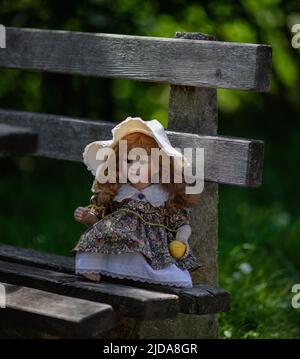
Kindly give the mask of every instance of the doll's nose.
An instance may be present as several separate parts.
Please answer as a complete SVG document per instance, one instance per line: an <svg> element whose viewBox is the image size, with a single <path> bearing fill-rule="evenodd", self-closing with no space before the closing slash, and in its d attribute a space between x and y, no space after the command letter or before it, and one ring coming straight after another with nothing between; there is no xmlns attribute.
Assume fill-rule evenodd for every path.
<svg viewBox="0 0 300 359"><path fill-rule="evenodd" d="M129 168L130 171L134 171L139 170L140 166L138 161L133 163L132 163Z"/></svg>

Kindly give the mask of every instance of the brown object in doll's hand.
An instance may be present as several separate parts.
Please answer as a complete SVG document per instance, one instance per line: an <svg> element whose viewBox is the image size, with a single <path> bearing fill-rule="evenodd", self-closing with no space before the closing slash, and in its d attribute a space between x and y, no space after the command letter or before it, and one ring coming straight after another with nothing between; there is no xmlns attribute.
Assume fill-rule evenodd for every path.
<svg viewBox="0 0 300 359"><path fill-rule="evenodd" d="M74 216L75 220L89 227L91 226L98 221L98 219L95 213L94 213L87 207L79 207L75 209Z"/></svg>

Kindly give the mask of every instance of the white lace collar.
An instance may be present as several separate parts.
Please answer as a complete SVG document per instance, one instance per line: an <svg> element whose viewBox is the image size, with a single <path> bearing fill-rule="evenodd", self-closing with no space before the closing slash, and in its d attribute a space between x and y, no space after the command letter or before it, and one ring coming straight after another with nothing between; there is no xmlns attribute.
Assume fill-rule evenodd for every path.
<svg viewBox="0 0 300 359"><path fill-rule="evenodd" d="M121 185L116 196L112 200L120 202L127 198L130 198L141 201L146 201L155 207L161 206L167 201L169 197L169 193L159 184L153 184L143 189L139 190L134 187L131 184L128 183Z"/></svg>

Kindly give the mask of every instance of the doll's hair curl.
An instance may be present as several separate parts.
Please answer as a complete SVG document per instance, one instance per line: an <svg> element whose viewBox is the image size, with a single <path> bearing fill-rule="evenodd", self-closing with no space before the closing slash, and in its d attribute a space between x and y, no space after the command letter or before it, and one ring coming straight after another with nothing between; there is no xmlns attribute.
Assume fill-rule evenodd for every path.
<svg viewBox="0 0 300 359"><path fill-rule="evenodd" d="M174 213L181 208L191 208L197 204L198 197L194 194L185 194L186 182L185 184L184 179L182 183L174 183L174 160L172 156L170 159L170 183L163 183L161 180L161 157L160 162L159 181L161 185L169 194L169 198L165 205ZM122 184L118 183L119 165L119 143L114 148L116 155L116 165L117 183L109 183L101 184L96 181L95 190L94 203L99 206L101 205L105 207L109 206L113 198L117 193L119 188ZM137 147L145 149L148 155L151 155L151 148L160 148L160 147L153 137L139 132L133 132L123 137L122 140L127 140L127 155L130 151L130 150Z"/></svg>

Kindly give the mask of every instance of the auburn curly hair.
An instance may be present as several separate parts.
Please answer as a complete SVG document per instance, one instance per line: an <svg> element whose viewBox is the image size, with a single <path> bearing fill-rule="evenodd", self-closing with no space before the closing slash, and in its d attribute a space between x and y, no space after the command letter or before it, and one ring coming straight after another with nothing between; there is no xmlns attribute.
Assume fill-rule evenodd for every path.
<svg viewBox="0 0 300 359"><path fill-rule="evenodd" d="M186 184L183 179L183 183L174 183L174 160L172 156L170 159L170 183L162 183L162 160L160 156L159 184L169 193L169 198L165 205L173 212L181 208L190 208L196 205L198 199L195 194L186 194L185 191ZM119 163L119 146L118 144L113 148L116 154L116 165L117 183L106 183L102 184L96 181L95 188L95 194L93 197L93 203L99 206L101 205L107 207L117 193L119 188L122 184L118 183ZM133 132L123 137L122 140L127 140L127 156L131 149L138 147L145 149L148 155L151 155L151 148L161 148L155 140L155 139L145 134L138 132Z"/></svg>

